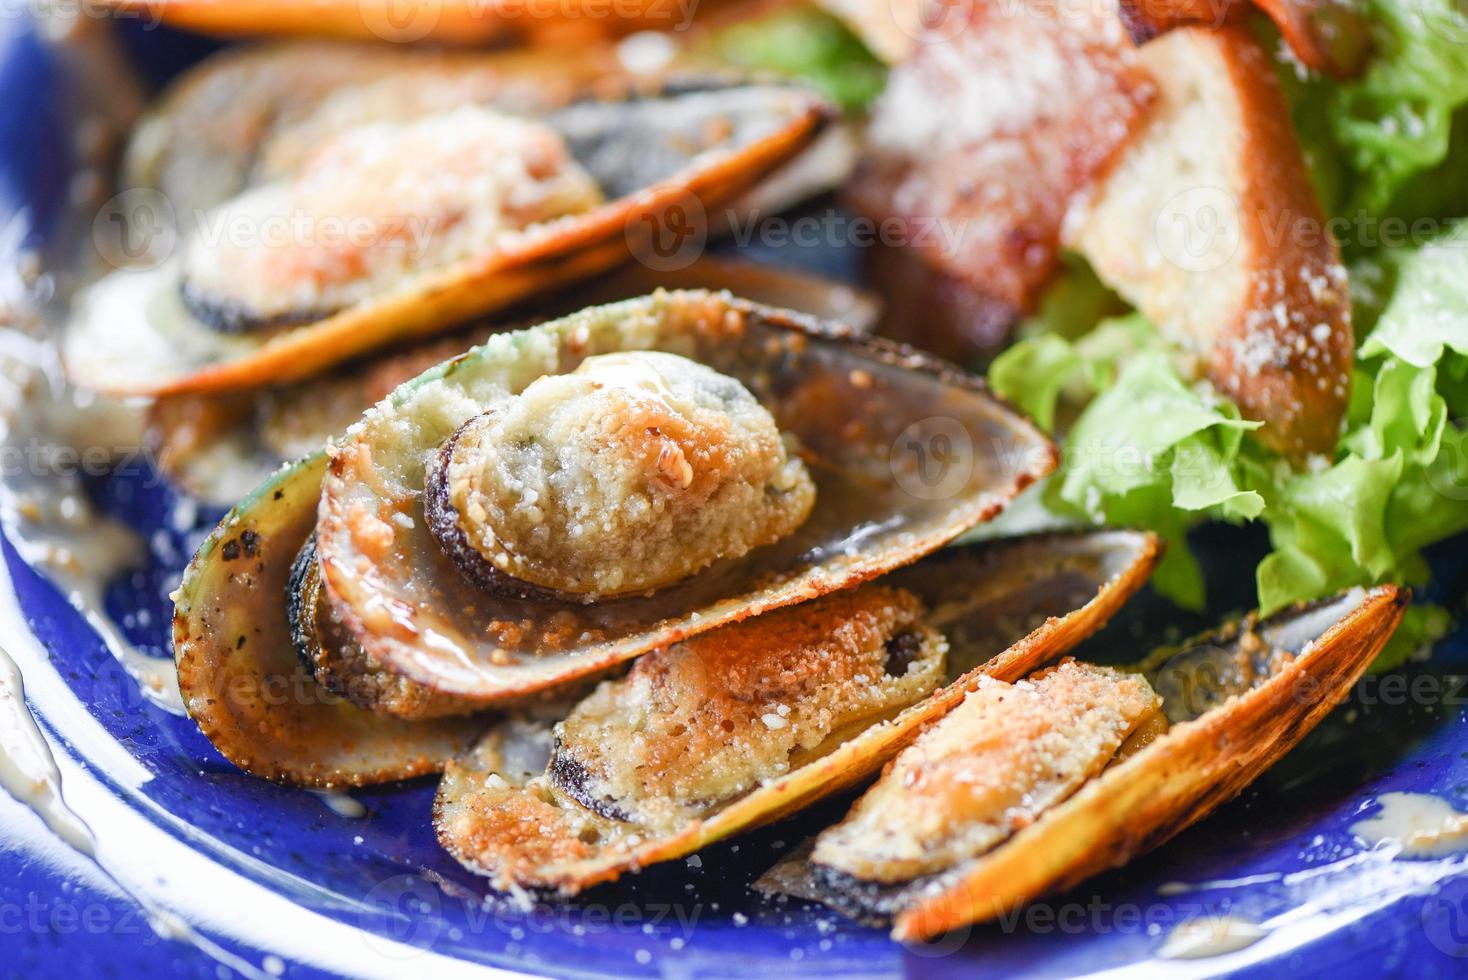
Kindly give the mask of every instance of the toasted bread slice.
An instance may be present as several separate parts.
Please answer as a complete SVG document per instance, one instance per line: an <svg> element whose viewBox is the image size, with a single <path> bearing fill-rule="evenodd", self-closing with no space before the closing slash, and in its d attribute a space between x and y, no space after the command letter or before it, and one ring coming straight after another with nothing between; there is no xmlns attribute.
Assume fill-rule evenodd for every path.
<svg viewBox="0 0 1468 980"><path fill-rule="evenodd" d="M1353 346L1345 272L1308 175L1269 56L1244 26L1230 24L1214 29L1181 27L1140 48L1138 57L1155 81L1160 94L1142 131L1119 154L1110 170L1073 204L1065 222L1064 242L1086 256L1100 277L1152 320L1172 341L1201 355L1213 384L1236 400L1245 417L1265 421L1264 440L1286 454L1329 453L1335 444L1347 398Z"/></svg>
<svg viewBox="0 0 1468 980"><path fill-rule="evenodd" d="M1060 10L1040 0L1024 0L1014 12L997 2L976 3L926 29L918 51L890 74L886 90L873 106L863 159L845 193L852 208L881 227L883 243L910 249L944 278L955 279L992 301L983 312L982 322L1000 319L993 310L1007 306L1011 320L1031 311L1057 272L1060 231L1070 202L1095 179L1141 126L1154 89L1113 9L1096 3Z"/></svg>

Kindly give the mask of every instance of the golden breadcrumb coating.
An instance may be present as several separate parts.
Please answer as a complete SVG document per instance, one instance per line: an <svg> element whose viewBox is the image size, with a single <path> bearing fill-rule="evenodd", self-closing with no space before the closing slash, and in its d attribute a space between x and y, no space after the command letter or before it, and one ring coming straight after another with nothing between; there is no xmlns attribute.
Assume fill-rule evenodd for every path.
<svg viewBox="0 0 1468 980"><path fill-rule="evenodd" d="M841 823L819 835L811 860L866 880L894 883L945 870L988 851L1074 792L1109 763L1132 731L1159 714L1160 700L1140 675L1069 661L1011 685L987 678L956 708L899 755Z"/></svg>

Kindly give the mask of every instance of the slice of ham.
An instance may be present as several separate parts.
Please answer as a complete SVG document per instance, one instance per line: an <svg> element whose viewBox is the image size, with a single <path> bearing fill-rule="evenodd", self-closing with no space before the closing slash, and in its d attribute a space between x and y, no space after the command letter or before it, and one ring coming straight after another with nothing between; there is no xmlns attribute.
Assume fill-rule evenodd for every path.
<svg viewBox="0 0 1468 980"><path fill-rule="evenodd" d="M875 106L868 136L868 155L849 188L853 208L879 221L897 218L908 246L942 276L965 283L1014 319L1031 309L1057 269L1060 227L1070 202L1101 173L1139 124L1156 93L1146 73L1136 65L1136 53L1110 4L1092 1L1086 9L1037 2L1016 4L981 0L939 8L909 60L894 69L886 91Z"/></svg>

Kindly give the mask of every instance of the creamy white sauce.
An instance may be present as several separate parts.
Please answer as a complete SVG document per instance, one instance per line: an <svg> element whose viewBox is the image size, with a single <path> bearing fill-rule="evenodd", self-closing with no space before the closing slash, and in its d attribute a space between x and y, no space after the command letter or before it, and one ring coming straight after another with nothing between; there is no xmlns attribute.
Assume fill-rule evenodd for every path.
<svg viewBox="0 0 1468 980"><path fill-rule="evenodd" d="M679 51L669 34L658 31L640 31L627 36L617 45L616 55L623 68L634 74L653 75L665 69Z"/></svg>
<svg viewBox="0 0 1468 980"><path fill-rule="evenodd" d="M49 828L71 847L88 856L94 856L94 838L86 824L67 807L62 796L60 773L49 747L25 701L23 681L19 668L7 653L0 649L0 786L38 815Z"/></svg>
<svg viewBox="0 0 1468 980"><path fill-rule="evenodd" d="M97 842L89 826L67 804L63 796L61 775L52 751L25 702L24 683L18 666L8 654L0 649L0 787L38 815L48 828L70 847L94 861L111 882L141 907L153 931L161 938L186 942L252 980L269 976L197 932L177 914L127 888L109 872L98 853Z"/></svg>
<svg viewBox="0 0 1468 980"><path fill-rule="evenodd" d="M1389 792L1378 797L1379 811L1351 825L1351 833L1373 847L1392 850L1396 856L1425 858L1446 856L1468 851L1468 815L1456 809L1445 800L1430 794L1402 792Z"/></svg>
<svg viewBox="0 0 1468 980"><path fill-rule="evenodd" d="M103 609L102 595L107 583L134 564L146 550L142 541L122 525L97 515L79 488L78 471L100 465L112 451L136 454L142 441L135 412L124 406L99 402L70 389L61 379L53 348L10 329L0 341L2 426L6 451L0 488L0 518L8 537L28 563L43 569L76 610L81 613L150 703L180 716L184 711L172 658L149 655L133 646Z"/></svg>
<svg viewBox="0 0 1468 980"><path fill-rule="evenodd" d="M330 810L338 816L348 819L361 819L367 816L367 809L361 802L344 792L333 790L308 790L314 795Z"/></svg>
<svg viewBox="0 0 1468 980"><path fill-rule="evenodd" d="M1229 889L1247 887L1254 885L1274 883L1283 880L1283 873L1272 872L1233 879L1218 879L1195 883L1177 881L1165 883L1157 888L1158 896L1171 897L1201 891Z"/></svg>
<svg viewBox="0 0 1468 980"><path fill-rule="evenodd" d="M152 655L139 650L125 638L115 621L103 611L102 593L106 583L127 569L145 549L137 535L113 521L95 515L86 501L74 492L44 500L7 490L0 491L0 520L12 542L29 564L43 569L100 638L149 702L179 717L185 714L173 658Z"/></svg>
<svg viewBox="0 0 1468 980"><path fill-rule="evenodd" d="M1162 959L1195 959L1225 955L1247 948L1266 936L1269 932L1258 924L1235 916L1221 914L1200 916L1181 923L1170 931L1156 954Z"/></svg>

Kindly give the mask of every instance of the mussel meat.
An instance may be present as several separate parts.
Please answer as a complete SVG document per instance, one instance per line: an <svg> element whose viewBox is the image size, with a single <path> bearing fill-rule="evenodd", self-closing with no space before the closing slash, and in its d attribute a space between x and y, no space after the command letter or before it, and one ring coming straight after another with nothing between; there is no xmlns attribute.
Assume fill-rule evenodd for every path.
<svg viewBox="0 0 1468 980"><path fill-rule="evenodd" d="M274 657L282 664L298 650L302 672L321 688L370 713L419 723L506 705L602 672L651 649L739 620L854 585L920 557L998 512L1015 493L1054 466L1054 448L1040 432L986 392L978 380L916 354L792 313L697 291L664 293L589 310L528 330L503 334L399 387L322 452L284 469L231 512L188 569L179 596L175 636L186 696L203 711L218 695L196 664L228 662L234 637L219 628L220 609L242 622L267 623ZM810 514L776 541L735 557L680 547L699 556L687 578L632 596L587 601L585 595L521 598L482 589L454 563L429 524L426 463L467 422L523 393L544 376L565 377L592 358L649 353L694 361L738 386L775 424L785 470L805 473L815 489ZM244 589L221 542L237 538L247 528L264 575L280 587ZM965 454L936 489L914 472L934 431ZM315 536L274 512L319 500ZM666 474L652 458L651 483L639 492L651 508ZM640 438L659 445L665 434L644 426ZM608 550L625 552L625 542L607 539ZM287 522L290 533L263 543Z"/></svg>

